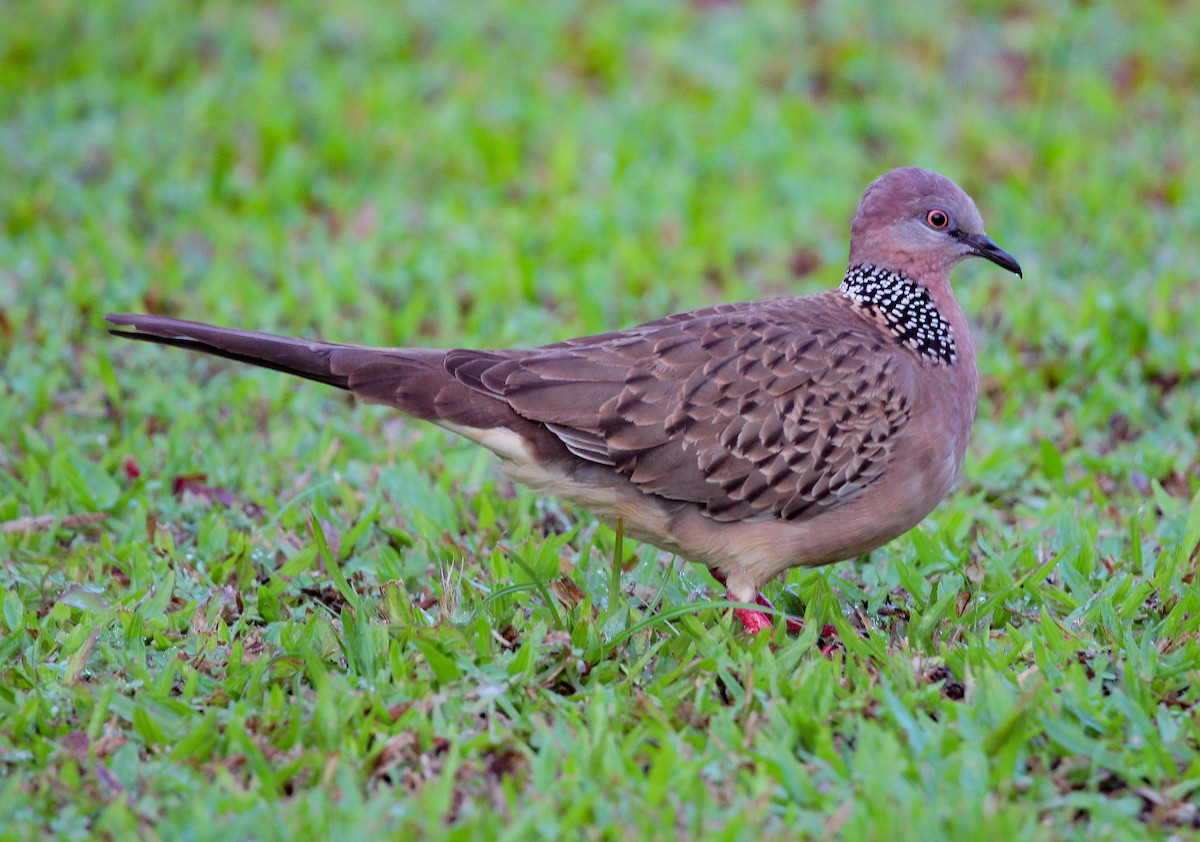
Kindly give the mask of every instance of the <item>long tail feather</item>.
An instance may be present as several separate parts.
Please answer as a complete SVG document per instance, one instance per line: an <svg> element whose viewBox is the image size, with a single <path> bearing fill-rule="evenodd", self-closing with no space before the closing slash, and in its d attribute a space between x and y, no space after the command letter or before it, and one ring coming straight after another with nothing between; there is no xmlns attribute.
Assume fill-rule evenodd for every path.
<svg viewBox="0 0 1200 842"><path fill-rule="evenodd" d="M132 327L134 331L113 329L109 331L113 335L136 340L174 346L218 356L298 376L344 389L350 389L348 373L335 373L332 367L332 355L339 350L352 350L347 346L304 340L264 333L216 326L168 317L142 314L111 314L106 316L107 321L120 327Z"/></svg>

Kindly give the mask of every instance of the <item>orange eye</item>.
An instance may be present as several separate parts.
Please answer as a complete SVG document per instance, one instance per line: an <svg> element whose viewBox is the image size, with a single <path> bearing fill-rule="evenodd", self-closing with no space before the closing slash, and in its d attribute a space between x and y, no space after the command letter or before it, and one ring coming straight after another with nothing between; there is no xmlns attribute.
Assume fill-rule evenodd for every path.
<svg viewBox="0 0 1200 842"><path fill-rule="evenodd" d="M947 213L939 208L928 211L926 219L928 224L935 229L942 229L946 228L949 222L949 217Z"/></svg>

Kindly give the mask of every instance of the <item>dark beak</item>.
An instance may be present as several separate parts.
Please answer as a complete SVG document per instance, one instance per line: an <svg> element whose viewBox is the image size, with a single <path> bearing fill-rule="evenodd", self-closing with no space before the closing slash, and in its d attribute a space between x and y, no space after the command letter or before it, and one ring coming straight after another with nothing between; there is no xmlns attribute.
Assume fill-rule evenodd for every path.
<svg viewBox="0 0 1200 842"><path fill-rule="evenodd" d="M1023 273L1017 260L1009 253L1001 248L985 235L975 235L960 231L956 231L954 235L956 239L968 246L972 254L990 261L1022 277Z"/></svg>

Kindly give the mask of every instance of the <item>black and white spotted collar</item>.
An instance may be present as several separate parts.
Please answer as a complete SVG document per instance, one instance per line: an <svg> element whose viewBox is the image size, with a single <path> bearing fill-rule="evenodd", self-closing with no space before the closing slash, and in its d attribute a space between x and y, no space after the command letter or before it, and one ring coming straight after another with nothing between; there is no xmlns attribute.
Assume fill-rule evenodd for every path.
<svg viewBox="0 0 1200 842"><path fill-rule="evenodd" d="M957 361L957 350L951 325L940 313L926 289L901 272L883 269L869 264L854 264L848 270L838 290L865 309L869 314L880 317L896 339L925 357L951 365Z"/></svg>

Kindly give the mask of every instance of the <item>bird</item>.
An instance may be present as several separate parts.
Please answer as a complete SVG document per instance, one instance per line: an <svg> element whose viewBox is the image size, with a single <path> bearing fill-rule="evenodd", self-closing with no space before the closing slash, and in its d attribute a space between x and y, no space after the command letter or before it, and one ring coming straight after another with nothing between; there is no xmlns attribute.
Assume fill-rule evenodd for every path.
<svg viewBox="0 0 1200 842"><path fill-rule="evenodd" d="M733 612L749 635L774 628L762 587L794 566L814 567L861 556L914 528L947 496L961 471L976 410L978 379L975 344L948 279L962 260L978 256L1023 278L1019 261L989 238L974 201L950 179L927 169L904 167L885 172L866 187L851 226L848 267L839 287L811 294L708 306L624 329L530 348L493 350L367 347L287 337L148 314L109 314L115 336L180 347L272 369L347 390L364 402L386 405L454 432L494 452L507 476L540 494L566 499L640 540L706 567L738 606Z"/></svg>

